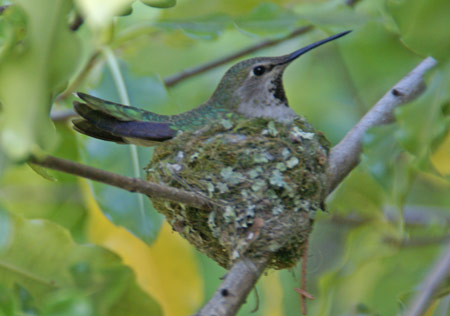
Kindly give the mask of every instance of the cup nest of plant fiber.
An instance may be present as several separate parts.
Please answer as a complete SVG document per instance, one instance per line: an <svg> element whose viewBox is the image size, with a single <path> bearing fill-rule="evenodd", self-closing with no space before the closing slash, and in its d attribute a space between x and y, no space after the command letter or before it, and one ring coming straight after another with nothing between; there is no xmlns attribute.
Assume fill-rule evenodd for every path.
<svg viewBox="0 0 450 316"><path fill-rule="evenodd" d="M193 132L184 132L156 148L151 162L146 169L148 180L197 193L212 200L214 205L208 210L195 208L179 203L153 199L153 206L165 215L171 226L199 250L206 254L225 268L229 268L234 261L243 256L255 259L268 259L268 267L279 269L293 267L301 257L303 246L311 230L315 212L322 207L327 190L327 179L326 172L329 148L329 144L325 137L302 118L297 118L290 125L263 118L250 119L233 117Z"/></svg>

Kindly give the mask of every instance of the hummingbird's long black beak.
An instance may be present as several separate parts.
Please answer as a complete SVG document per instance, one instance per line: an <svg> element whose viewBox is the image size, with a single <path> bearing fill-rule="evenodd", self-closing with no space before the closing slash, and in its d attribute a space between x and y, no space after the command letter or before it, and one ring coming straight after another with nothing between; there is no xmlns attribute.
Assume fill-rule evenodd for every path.
<svg viewBox="0 0 450 316"><path fill-rule="evenodd" d="M351 31L346 31L329 37L325 39L318 41L300 49L288 55L286 55L284 60L277 65L282 65L290 62L294 60L305 53L321 45L339 38L346 35L352 31L350 30Z"/></svg>

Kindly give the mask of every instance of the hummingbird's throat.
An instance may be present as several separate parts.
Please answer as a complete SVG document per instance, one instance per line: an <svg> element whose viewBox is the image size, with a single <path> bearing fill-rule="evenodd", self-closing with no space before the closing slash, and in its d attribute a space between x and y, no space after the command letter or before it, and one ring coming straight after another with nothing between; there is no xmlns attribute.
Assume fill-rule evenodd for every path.
<svg viewBox="0 0 450 316"><path fill-rule="evenodd" d="M288 106L288 102L285 94L282 82L282 78L283 77L279 76L271 81L270 82L269 89L269 93L271 93L275 99L279 100L280 104L285 105L283 106Z"/></svg>
<svg viewBox="0 0 450 316"><path fill-rule="evenodd" d="M298 115L288 106L288 101L284 92L280 76L267 80L261 89L256 89L250 94L248 89L240 95L241 97L237 111L247 117L262 117L274 119L279 122L288 123L292 122Z"/></svg>

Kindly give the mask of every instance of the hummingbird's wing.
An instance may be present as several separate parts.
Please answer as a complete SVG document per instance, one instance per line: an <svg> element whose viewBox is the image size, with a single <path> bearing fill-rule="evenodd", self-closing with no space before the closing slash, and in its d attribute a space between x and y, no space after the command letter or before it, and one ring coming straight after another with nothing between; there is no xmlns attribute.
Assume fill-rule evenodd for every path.
<svg viewBox="0 0 450 316"><path fill-rule="evenodd" d="M82 133L99 139L121 143L131 143L151 146L158 142L173 138L177 133L176 129L172 128L167 116L161 115L130 106L126 106L104 100L82 93L76 93L85 103L74 101L74 109L82 118L73 121L74 129Z"/></svg>

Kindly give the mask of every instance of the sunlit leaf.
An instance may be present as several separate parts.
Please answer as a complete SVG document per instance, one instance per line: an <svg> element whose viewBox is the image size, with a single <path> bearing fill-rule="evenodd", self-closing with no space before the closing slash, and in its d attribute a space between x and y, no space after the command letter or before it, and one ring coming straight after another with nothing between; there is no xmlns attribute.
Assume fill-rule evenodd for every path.
<svg viewBox="0 0 450 316"><path fill-rule="evenodd" d="M8 155L17 160L25 159L37 146L48 150L55 142L55 135L53 127L48 117L52 96L64 87L77 65L80 51L78 37L68 29L67 15L73 3L69 0L47 0L43 1L23 0L17 0L17 6L12 7L5 11L5 22L8 26L7 38L8 45L3 49L0 59L0 100L2 104L2 116L0 120L1 145Z"/></svg>
<svg viewBox="0 0 450 316"><path fill-rule="evenodd" d="M75 0L77 5L87 19L88 23L94 28L99 28L104 27L108 25L112 22L112 18L117 14L121 14L128 9L135 0Z"/></svg>
<svg viewBox="0 0 450 316"><path fill-rule="evenodd" d="M450 175L450 133L447 133L446 137L444 139L433 154L431 158L433 165L438 171L439 172L444 175Z"/></svg>

